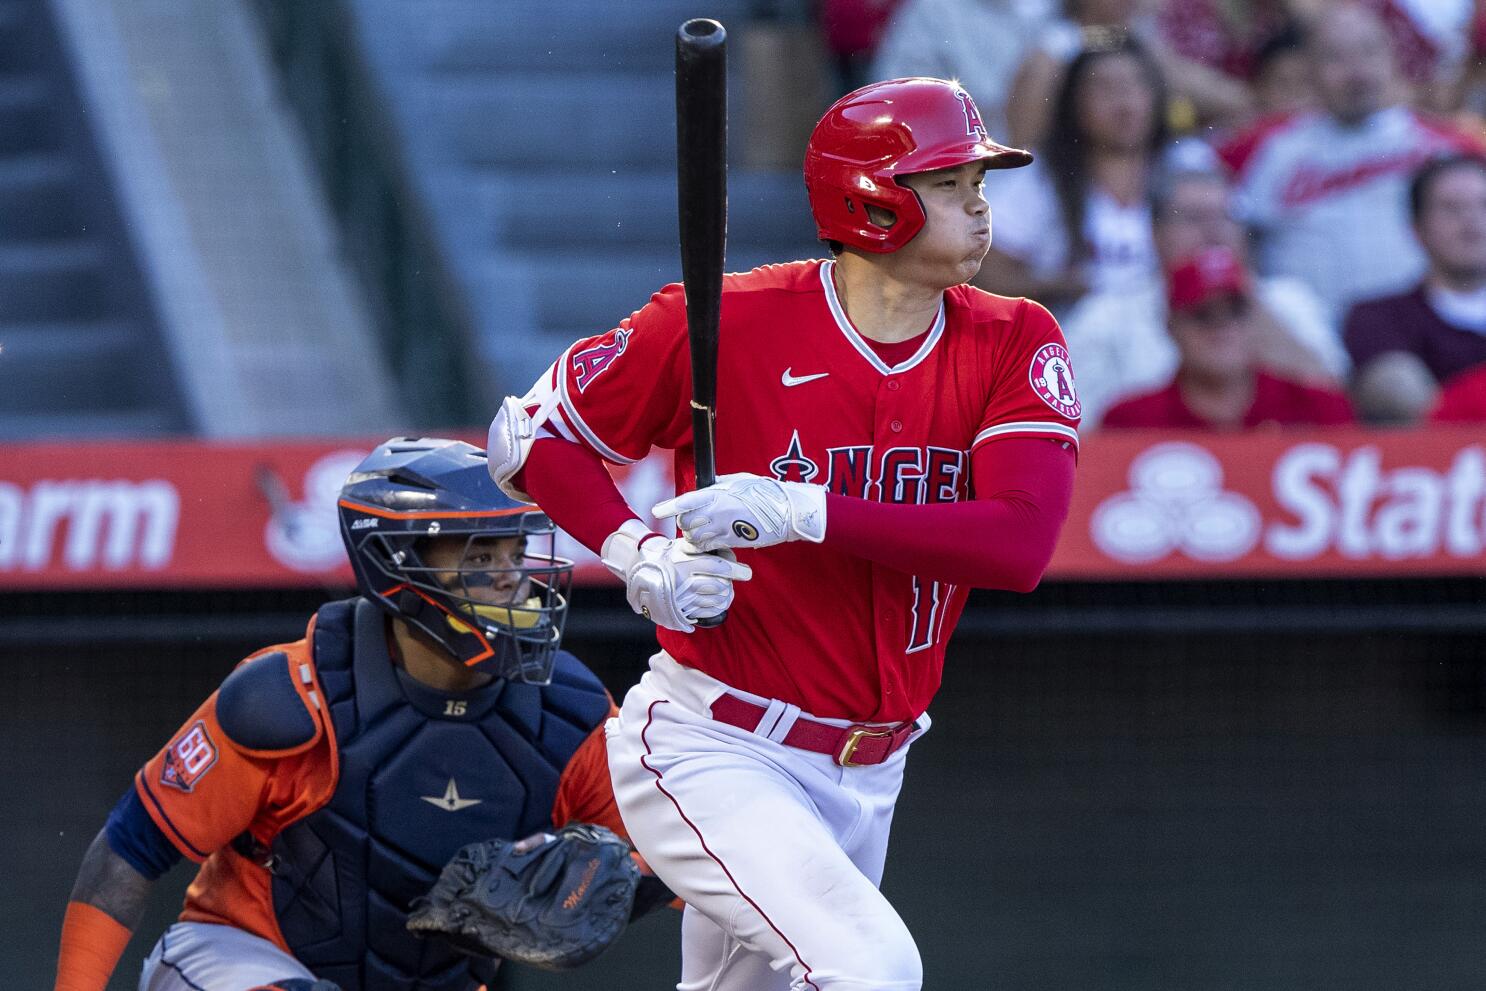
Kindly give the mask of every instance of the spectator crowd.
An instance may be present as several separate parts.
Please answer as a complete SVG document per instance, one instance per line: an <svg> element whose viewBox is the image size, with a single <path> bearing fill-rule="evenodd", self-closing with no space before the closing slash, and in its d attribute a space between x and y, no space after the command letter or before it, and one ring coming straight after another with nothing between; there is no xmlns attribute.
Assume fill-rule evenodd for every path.
<svg viewBox="0 0 1486 991"><path fill-rule="evenodd" d="M995 293L1030 296L1048 305L1062 322L1078 376L1085 428L1170 427L1221 429L1350 423L1486 422L1486 5L1465 0L1005 0L816 0L842 90L876 79L922 74L958 79L975 99L992 134L1037 153L1032 167L990 174L985 187L993 222L992 247L976 283Z"/></svg>

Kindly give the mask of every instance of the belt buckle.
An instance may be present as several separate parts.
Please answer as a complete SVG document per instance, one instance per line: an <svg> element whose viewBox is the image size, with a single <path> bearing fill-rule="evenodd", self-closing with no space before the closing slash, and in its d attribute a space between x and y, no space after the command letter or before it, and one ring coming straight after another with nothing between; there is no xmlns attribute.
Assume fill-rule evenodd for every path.
<svg viewBox="0 0 1486 991"><path fill-rule="evenodd" d="M863 739L869 738L890 737L894 734L892 729L875 729L863 726L858 726L851 728L843 745L835 758L837 764L844 767L863 766L854 762L852 758Z"/></svg>

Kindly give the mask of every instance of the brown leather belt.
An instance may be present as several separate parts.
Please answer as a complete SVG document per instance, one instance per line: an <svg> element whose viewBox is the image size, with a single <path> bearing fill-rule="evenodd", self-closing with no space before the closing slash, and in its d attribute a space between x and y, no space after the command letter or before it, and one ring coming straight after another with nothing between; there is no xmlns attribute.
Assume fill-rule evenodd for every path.
<svg viewBox="0 0 1486 991"><path fill-rule="evenodd" d="M891 725L873 725L855 724L845 727L815 721L801 715L780 742L784 745L813 752L830 755L837 764L844 767L874 765L882 763L905 743L917 726L915 720ZM711 704L711 714L714 719L750 732L756 732L768 708L729 694L724 694Z"/></svg>

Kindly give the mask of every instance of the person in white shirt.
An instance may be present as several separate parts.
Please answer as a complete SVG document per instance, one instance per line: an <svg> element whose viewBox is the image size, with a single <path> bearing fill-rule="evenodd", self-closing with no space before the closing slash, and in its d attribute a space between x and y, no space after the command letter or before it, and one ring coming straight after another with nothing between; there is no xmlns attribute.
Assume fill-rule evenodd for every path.
<svg viewBox="0 0 1486 991"><path fill-rule="evenodd" d="M986 189L992 216L992 245L974 285L997 294L1035 298L1059 314L1087 291L1125 291L1145 284L1158 270L1151 230L1149 187L1156 160L1166 143L1164 82L1154 60L1141 44L1128 34L1114 33L1085 48L1071 62L1056 100L1052 127L1034 163Z"/></svg>
<svg viewBox="0 0 1486 991"><path fill-rule="evenodd" d="M1235 175L1241 217L1261 237L1256 266L1262 274L1294 276L1306 282L1330 307L1333 321L1360 299L1396 292L1419 280L1426 259L1412 235L1405 200L1409 177L1427 160L1448 152L1472 149L1477 143L1449 123L1420 114L1400 102L1402 92L1388 35L1376 14L1351 2L1327 8L1310 31L1308 46L1320 109L1265 124L1226 145L1220 153Z"/></svg>
<svg viewBox="0 0 1486 991"><path fill-rule="evenodd" d="M1174 375L1179 353L1167 331L1167 294L1164 276L1156 273L1137 289L1091 293L1074 306L1062 322L1078 376L1084 424L1097 425L1106 410L1125 397L1161 387ZM1308 383L1334 383L1346 376L1348 357L1333 326L1326 320L1325 307L1303 282L1285 276L1256 279L1253 288L1256 341L1260 366L1285 378ZM1216 170L1180 169L1164 172L1153 186L1153 239L1163 270L1209 249L1224 248L1242 259L1246 245L1244 230L1231 213L1229 189L1225 177Z"/></svg>

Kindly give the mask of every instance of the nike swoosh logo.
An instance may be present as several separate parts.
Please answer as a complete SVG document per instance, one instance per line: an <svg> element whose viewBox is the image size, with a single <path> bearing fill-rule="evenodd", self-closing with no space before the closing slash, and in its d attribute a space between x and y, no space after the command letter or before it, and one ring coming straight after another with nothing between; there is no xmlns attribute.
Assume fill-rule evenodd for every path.
<svg viewBox="0 0 1486 991"><path fill-rule="evenodd" d="M796 386L826 377L831 373L826 372L794 377L791 373L792 369L788 367L783 373L781 379L782 384L786 387Z"/></svg>

